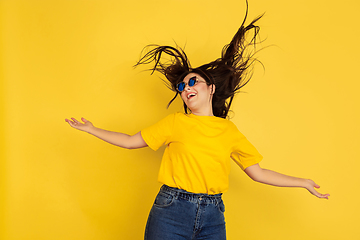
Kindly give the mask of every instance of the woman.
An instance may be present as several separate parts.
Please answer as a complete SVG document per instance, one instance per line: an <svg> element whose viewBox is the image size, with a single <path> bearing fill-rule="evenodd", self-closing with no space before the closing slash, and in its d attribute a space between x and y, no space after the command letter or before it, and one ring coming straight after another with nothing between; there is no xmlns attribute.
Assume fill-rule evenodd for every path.
<svg viewBox="0 0 360 240"><path fill-rule="evenodd" d="M182 239L226 239L224 215L224 205L220 196L228 189L228 179L231 158L240 166L251 179L266 184L284 187L300 187L305 188L314 195L320 198L328 198L329 194L321 194L314 189L320 187L311 180L287 176L276 172L261 168L259 164L262 157L249 141L241 134L233 123L226 119L235 93L249 81L249 70L254 61L252 52L259 29L255 24L261 18L259 17L245 27L246 16L244 21L229 45L224 46L221 58L197 68L192 68L183 50L167 46L149 46L153 48L141 58L137 65L154 63L153 72L158 71L165 75L170 89L174 90L176 94L169 104L180 94L183 101L185 113L176 113L168 116L154 125L132 136L122 133L107 131L96 127L89 121L83 118L81 123L74 118L66 120L72 127L89 133L105 141L123 148L131 149L140 148L148 146L156 151L161 145L167 145L163 157L159 173L159 181L164 184L156 198L148 219L145 234L145 239L169 239L173 240ZM165 62L162 58L163 54L170 56L173 61Z"/></svg>

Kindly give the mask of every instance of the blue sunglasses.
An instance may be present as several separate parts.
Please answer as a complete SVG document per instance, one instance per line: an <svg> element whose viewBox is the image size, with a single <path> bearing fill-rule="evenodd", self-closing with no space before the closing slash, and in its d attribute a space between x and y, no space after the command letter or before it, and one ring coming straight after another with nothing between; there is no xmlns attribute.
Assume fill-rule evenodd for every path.
<svg viewBox="0 0 360 240"><path fill-rule="evenodd" d="M189 88L190 87L195 86L198 81L196 77L197 76L194 76L190 78L187 84L188 84ZM180 92L184 91L185 87L186 87L186 83L185 82L181 82L176 85L176 89Z"/></svg>

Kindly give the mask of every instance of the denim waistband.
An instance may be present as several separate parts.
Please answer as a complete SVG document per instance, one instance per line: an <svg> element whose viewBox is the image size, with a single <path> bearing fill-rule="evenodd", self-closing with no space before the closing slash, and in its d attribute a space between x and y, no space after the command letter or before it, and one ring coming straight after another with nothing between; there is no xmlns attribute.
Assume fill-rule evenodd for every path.
<svg viewBox="0 0 360 240"><path fill-rule="evenodd" d="M188 192L185 190L175 188L167 186L168 185L163 185L160 190L160 192L165 192L174 196L177 198L181 198L192 202L196 202L201 201L201 202L217 204L221 201L222 197L222 193L212 195L201 193L194 193Z"/></svg>

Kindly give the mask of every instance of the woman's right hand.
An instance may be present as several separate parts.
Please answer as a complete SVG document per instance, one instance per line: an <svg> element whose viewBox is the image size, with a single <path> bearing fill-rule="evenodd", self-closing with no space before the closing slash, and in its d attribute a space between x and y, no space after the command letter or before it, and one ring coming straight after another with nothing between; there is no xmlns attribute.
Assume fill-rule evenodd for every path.
<svg viewBox="0 0 360 240"><path fill-rule="evenodd" d="M83 122L84 123L80 122L74 118L71 118L71 120L67 119L64 120L68 123L69 123L70 126L74 128L82 131L89 132L90 129L94 127L92 123L84 118L81 118L81 119Z"/></svg>

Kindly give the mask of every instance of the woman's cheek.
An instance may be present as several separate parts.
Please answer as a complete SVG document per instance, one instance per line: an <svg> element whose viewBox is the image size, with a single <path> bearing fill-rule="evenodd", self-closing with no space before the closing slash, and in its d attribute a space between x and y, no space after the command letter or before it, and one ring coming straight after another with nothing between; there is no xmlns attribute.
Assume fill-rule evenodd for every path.
<svg viewBox="0 0 360 240"><path fill-rule="evenodd" d="M181 95L181 97L184 103L185 102L186 103L187 98L185 93L183 92Z"/></svg>

